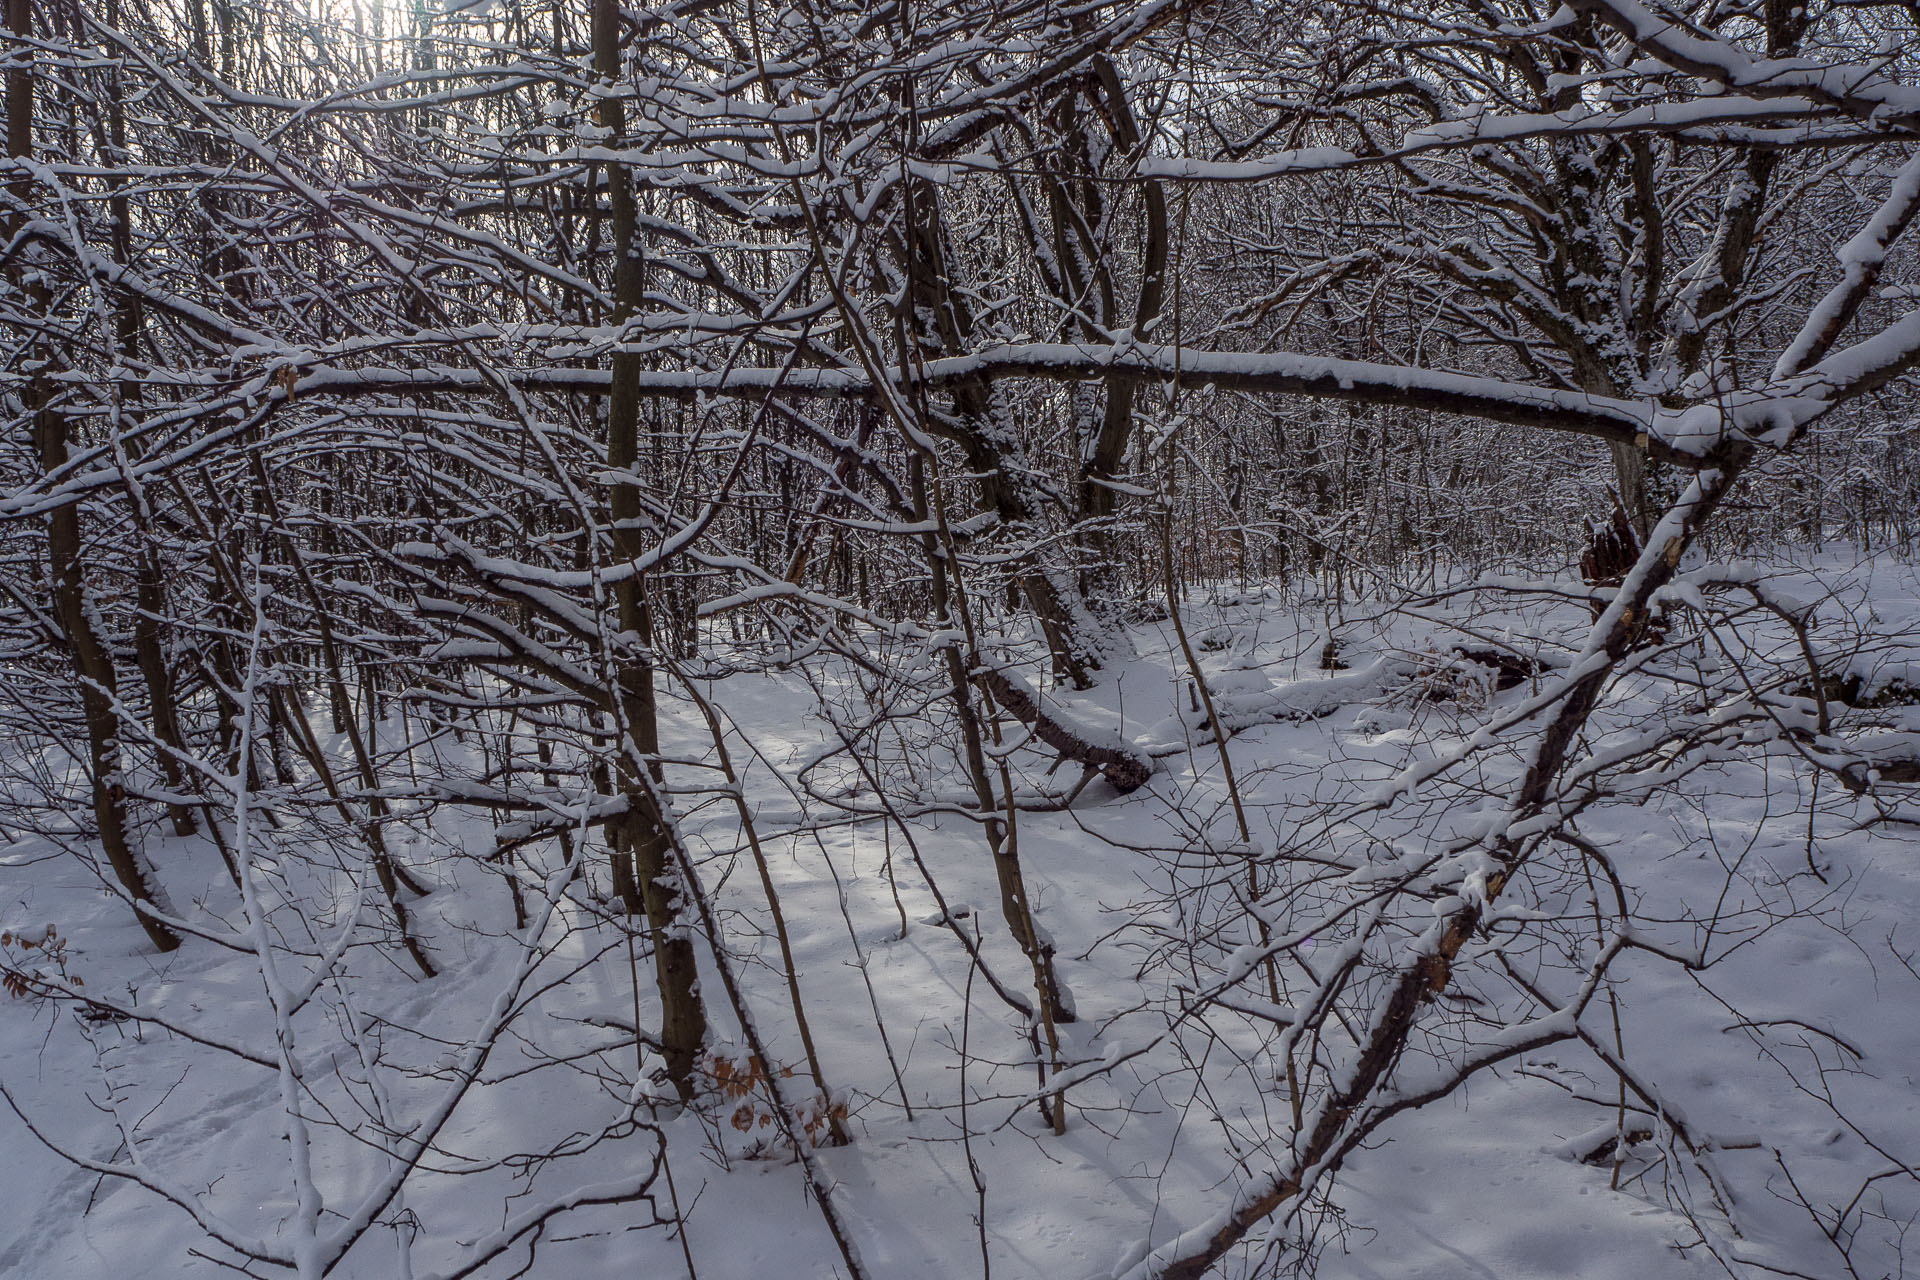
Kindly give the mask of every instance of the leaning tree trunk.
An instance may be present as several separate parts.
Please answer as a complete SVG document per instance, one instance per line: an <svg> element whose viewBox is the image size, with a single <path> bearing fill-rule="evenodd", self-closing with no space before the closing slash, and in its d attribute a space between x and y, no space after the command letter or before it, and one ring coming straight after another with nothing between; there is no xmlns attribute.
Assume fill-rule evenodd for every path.
<svg viewBox="0 0 1920 1280"><path fill-rule="evenodd" d="M1354 1064L1295 1134L1280 1165L1240 1187L1230 1209L1158 1249L1124 1273L1125 1280L1198 1280L1264 1221L1313 1188L1393 1112L1371 1108L1413 1036L1422 1011L1447 990L1455 961L1509 883L1521 870L1537 832L1525 837L1501 835L1488 843L1494 870L1486 878L1483 898L1456 907L1423 938L1407 947L1363 1035ZM1583 673L1570 684L1538 738L1509 810L1509 831L1521 829L1551 810L1569 756L1611 677L1644 636L1653 596L1672 579L1683 554L1696 540L1757 451L1749 444L1729 445L1656 526L1657 544L1643 551L1617 597L1590 633Z"/></svg>
<svg viewBox="0 0 1920 1280"><path fill-rule="evenodd" d="M161 952L178 948L181 938L156 913L168 912L155 878L131 838L119 741L115 672L112 657L95 625L96 614L87 594L79 504L75 500L56 507L46 524L55 614L65 635L80 693L87 734L92 801L102 847L119 884L127 894L148 937ZM32 34L32 0L7 0L7 15L15 62L6 72L8 154L14 158L31 159L33 124L33 74L26 45ZM30 379L24 397L41 465L49 475L63 468L69 459L66 419L53 404L52 390L42 376ZM52 293L42 277L33 275L30 283L17 278L14 287L24 289L34 313L51 323ZM34 367L45 369L53 351L43 332L34 341ZM30 180L20 179L13 194L22 205L30 190Z"/></svg>
<svg viewBox="0 0 1920 1280"><path fill-rule="evenodd" d="M953 434L965 453L969 470L978 477L982 502L1014 537L1037 535L1042 521L1041 505L1023 460L1016 432L993 388L983 379L960 380L953 389ZM901 250L907 266L910 334L904 336L927 358L963 354L972 338L975 323L962 292L954 287L954 267L935 193L916 188L908 198ZM1072 573L1050 559L1047 551L1033 551L1022 558L1015 575L1046 640L1055 673L1081 690L1092 685L1091 673L1102 665L1101 626L1089 610Z"/></svg>
<svg viewBox="0 0 1920 1280"><path fill-rule="evenodd" d="M1082 540L1087 549L1089 595L1111 597L1122 552L1113 524L1119 512L1117 487L1133 432L1138 380L1118 375L1107 378L1100 420L1084 450L1078 498ZM1169 247L1169 226L1165 193L1160 180L1148 178L1138 183L1143 205L1138 292L1130 325L1131 335L1144 340L1162 312ZM1111 144L1132 162L1143 157L1143 140L1124 87L1110 59L1101 54L1094 57L1092 82L1102 100ZM1056 216L1057 258L1067 268L1082 256L1069 241L1070 229L1100 226L1112 215L1099 212L1100 186L1090 174L1078 184L1059 179L1050 183L1056 205L1068 201L1076 185L1086 193L1079 218ZM1099 282L1087 295L1102 301L1107 325L1117 329L1124 321L1118 312L1116 283L1099 245L1086 246ZM1078 155L1090 163L1094 141L1085 134L1094 127L1070 96L1064 106L1069 127L1079 142Z"/></svg>

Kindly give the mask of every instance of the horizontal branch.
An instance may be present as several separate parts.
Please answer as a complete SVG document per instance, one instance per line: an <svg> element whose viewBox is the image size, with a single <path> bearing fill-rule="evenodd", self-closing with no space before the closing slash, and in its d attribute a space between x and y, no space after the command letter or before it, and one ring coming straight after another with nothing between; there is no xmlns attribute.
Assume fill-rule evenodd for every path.
<svg viewBox="0 0 1920 1280"><path fill-rule="evenodd" d="M1262 394L1283 394L1430 410L1531 427L1573 432L1643 447L1668 460L1691 463L1699 459L1645 438L1654 415L1646 403L1502 381L1497 378L1407 366L1286 353L1221 352L1143 343L1109 345L1032 343L991 346L967 355L934 360L924 366L923 382L938 387L968 380L1028 378L1064 382L1107 380L1116 376L1185 387L1211 387ZM872 392L871 380L857 368L732 368L722 371L692 369L643 371L638 377L641 394L689 399L698 395L797 395L863 397ZM478 371L440 367L423 369L358 368L314 370L291 380L291 396L397 394L488 389L492 384ZM501 370L521 390L595 395L607 392L611 375L603 369ZM281 385L264 394L288 395Z"/></svg>
<svg viewBox="0 0 1920 1280"><path fill-rule="evenodd" d="M907 381L940 388L963 382L1033 379L1063 383L1122 380L1198 389L1213 388L1265 395L1289 395L1439 412L1521 426L1586 435L1642 450L1654 458L1689 468L1700 466L1718 433L1704 434L1680 412L1642 402L1510 382L1494 377L1290 353L1223 352L1135 342L1120 344L1004 344L929 362ZM207 422L226 414L247 414L252 427L293 401L386 395L398 397L497 392L503 383L525 393L605 395L612 377L604 368L475 369L448 365L315 367L296 358L192 408L191 417ZM639 394L654 398L823 396L861 399L873 394L872 380L859 369L734 367L723 369L654 369L638 374ZM107 445L98 445L53 475L0 497L0 520L38 516L124 482ZM183 456L159 451L135 467L140 480L163 475ZM168 422L187 416L186 406L175 404L162 411ZM203 451L219 431L198 439L187 454ZM70 402L64 410L77 418L85 412ZM1817 410L1832 407L1832 394Z"/></svg>
<svg viewBox="0 0 1920 1280"><path fill-rule="evenodd" d="M1656 102L1623 109L1594 108L1583 103L1558 111L1518 112L1445 119L1408 130L1395 147L1358 151L1327 145L1294 147L1244 159L1218 160L1172 155L1147 157L1138 168L1141 176L1176 182L1243 183L1387 166L1426 156L1492 146L1512 146L1545 138L1676 136L1711 146L1751 145L1772 147L1884 145L1886 134L1835 121L1831 105L1804 97L1743 97L1721 96L1673 102Z"/></svg>

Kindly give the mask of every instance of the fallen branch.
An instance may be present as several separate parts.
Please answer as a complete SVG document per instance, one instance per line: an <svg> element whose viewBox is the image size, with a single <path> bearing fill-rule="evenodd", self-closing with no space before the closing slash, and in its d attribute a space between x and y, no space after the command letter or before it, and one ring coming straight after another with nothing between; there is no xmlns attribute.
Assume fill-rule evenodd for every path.
<svg viewBox="0 0 1920 1280"><path fill-rule="evenodd" d="M997 669L977 668L972 677L1003 708L1033 730L1035 736L1066 759L1097 769L1122 794L1134 791L1145 784L1155 770L1151 758L1114 735L1104 735L1085 726L1075 724L1041 707L1039 700L1017 678ZM1111 739L1104 744L1094 739L1103 736Z"/></svg>

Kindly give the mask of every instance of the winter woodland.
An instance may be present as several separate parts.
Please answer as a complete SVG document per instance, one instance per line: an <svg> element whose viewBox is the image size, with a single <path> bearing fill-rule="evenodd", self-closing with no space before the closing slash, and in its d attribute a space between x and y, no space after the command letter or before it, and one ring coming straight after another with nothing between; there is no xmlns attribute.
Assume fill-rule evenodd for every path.
<svg viewBox="0 0 1920 1280"><path fill-rule="evenodd" d="M660 0L0 0L0 982L0 1275L12 1278L1057 1280L1898 1277L1920 1274L1920 367L1920 11L1908 0Z"/></svg>

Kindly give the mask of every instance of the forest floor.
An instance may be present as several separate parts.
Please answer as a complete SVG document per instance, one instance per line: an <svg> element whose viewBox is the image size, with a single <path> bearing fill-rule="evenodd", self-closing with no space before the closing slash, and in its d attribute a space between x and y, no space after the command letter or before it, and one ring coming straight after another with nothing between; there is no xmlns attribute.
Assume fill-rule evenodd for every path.
<svg viewBox="0 0 1920 1280"><path fill-rule="evenodd" d="M1063 1060L1112 1066L1071 1090L1066 1134L1055 1137L1029 1099L1037 1074L1021 1022L988 989L938 908L926 872L1007 986L1031 993L977 821L960 811L951 755L909 719L879 761L925 868L886 822L834 811L870 800L819 709L860 703L856 671L833 659L716 683L786 917L825 1076L846 1104L853 1143L816 1152L874 1278L1107 1276L1213 1210L1288 1124L1258 1019L1202 1019L1190 1034L1167 1036L1169 1008L1252 936L1218 871L1238 840L1225 786L1172 631L1163 619L1132 629L1133 659L1116 665L1073 709L1154 754L1159 772L1130 796L1096 780L1066 808L1018 815L1018 852L1079 1019L1060 1028ZM1570 1276L1603 1280L1769 1273L1882 1277L1920 1264L1920 960L1920 827L1813 777L1794 754L1763 745L1695 769L1647 801L1595 806L1581 828L1622 869L1643 928L1703 944L1704 968L1631 952L1615 968L1614 1002L1587 1013L1704 1143L1687 1153L1661 1123L1620 1162L1579 1159L1619 1125L1617 1082L1577 1043L1518 1056L1388 1127L1348 1161L1317 1223L1322 1280ZM1584 629L1585 608L1446 599L1415 607L1302 605L1256 590L1194 599L1185 616L1223 717L1256 848L1295 847L1318 816L1456 743L1527 692L1452 656L1457 643L1533 650L1547 672ZM406 1190L400 1225L368 1234L337 1275L434 1275L519 1205L645 1166L650 1138L608 1130L633 1097L635 993L626 937L583 897L552 926L541 989ZM278 1075L152 1026L18 997L0 1000L0 1080L43 1137L93 1161L138 1160L252 1235L272 1240L295 1210ZM343 1204L385 1159L354 1109L368 1069L329 1028L380 1021L378 1074L404 1110L432 1094L430 1071L480 1024L521 950L487 819L443 805L399 852L435 889L410 905L442 975L422 982L393 946L349 952L339 988L300 1025L303 1088L344 1127L315 1126L315 1179ZM589 1206L553 1219L535 1254L517 1245L482 1275L591 1280L697 1273L703 1280L832 1275L844 1270L791 1152L762 1121L765 1103L716 1091L692 1109L659 1108L684 1230L652 1225L645 1205ZM256 956L201 940L156 956L74 838L0 842L0 922L16 939L11 953L229 1044L273 1044ZM0 1276L25 1280L224 1276L223 1253L189 1216L145 1190L77 1169L0 1111ZM1768 573L1823 616L1815 635L1876 680L1920 685L1920 575L1899 560L1830 557ZM684 819L779 1067L804 1066L760 889L729 802L689 793ZM241 902L212 844L153 824L141 834L179 912L243 934ZM260 829L253 855L286 886L323 846L293 812ZM345 909L291 891L273 926L291 955ZM700 718L668 688L671 758L710 752ZM1607 711L1606 732L1625 734L1664 703L1627 682ZM1032 795L1073 781L1026 747L1013 760ZM1871 732L1920 734L1920 706L1860 712ZM446 737L415 749L418 769L472 767ZM1283 1273L1289 1258L1239 1254L1220 1274ZM735 1025L712 975L702 982L721 1042ZM1787 659L1755 623L1754 667ZM1503 757L1476 768L1489 789L1509 775ZM604 864L592 867L579 892L607 894ZM18 770L72 768L50 755ZM1331 637L1343 668L1321 667Z"/></svg>

